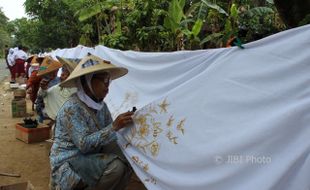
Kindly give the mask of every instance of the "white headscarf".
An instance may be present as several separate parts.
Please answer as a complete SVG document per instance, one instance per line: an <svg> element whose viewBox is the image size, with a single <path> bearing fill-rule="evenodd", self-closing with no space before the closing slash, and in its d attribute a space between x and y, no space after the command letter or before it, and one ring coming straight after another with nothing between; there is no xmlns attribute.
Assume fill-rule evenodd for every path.
<svg viewBox="0 0 310 190"><path fill-rule="evenodd" d="M80 80L77 80L77 87L78 91L77 94L80 100L86 104L87 106L96 110L100 110L102 109L104 105L104 101L102 99L102 101L98 103L91 99L85 92L82 85ZM87 85L90 90L92 94L94 94L91 83L91 80L93 76L93 74L86 74L85 77Z"/></svg>

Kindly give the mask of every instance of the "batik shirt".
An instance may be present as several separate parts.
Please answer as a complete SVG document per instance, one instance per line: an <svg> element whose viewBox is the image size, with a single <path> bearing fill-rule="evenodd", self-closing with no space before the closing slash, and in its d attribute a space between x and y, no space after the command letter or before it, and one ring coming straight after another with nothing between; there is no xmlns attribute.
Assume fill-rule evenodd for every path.
<svg viewBox="0 0 310 190"><path fill-rule="evenodd" d="M87 162L91 162L95 171L98 168L105 168L116 156L110 155L104 156L101 152L102 148L109 143L116 140L116 134L112 129L112 120L111 115L106 104L104 104L104 107L95 114L95 112L90 113L90 109L87 109L85 104L81 102L76 94L73 94L69 99L62 107L57 114L56 122L54 143L51 150L50 161L52 173L52 186L62 190L71 189L81 180L81 177L72 166L72 163L80 163L75 161L87 157ZM95 121L91 115L93 113L96 118L100 126L97 126ZM88 173L96 173L97 171ZM103 170L99 171L103 172Z"/></svg>

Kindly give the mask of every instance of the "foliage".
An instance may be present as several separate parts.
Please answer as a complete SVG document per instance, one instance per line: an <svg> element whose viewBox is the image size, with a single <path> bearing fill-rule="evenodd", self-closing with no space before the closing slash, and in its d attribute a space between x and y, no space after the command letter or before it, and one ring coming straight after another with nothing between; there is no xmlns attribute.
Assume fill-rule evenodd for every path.
<svg viewBox="0 0 310 190"><path fill-rule="evenodd" d="M231 0L227 1L221 0L107 0L25 0L26 13L31 16L31 19L25 20L14 21L14 32L18 43L24 43L34 48L60 48L76 46L78 44L89 46L93 46L100 44L119 49L131 49L143 51L170 51L188 49L197 49L223 47L231 36L237 36L244 42L249 42L277 32L285 29L284 24L280 20L277 12L273 4L273 0Z"/></svg>
<svg viewBox="0 0 310 190"><path fill-rule="evenodd" d="M9 29L7 26L8 22L8 18L6 17L2 11L1 7L0 9L0 48L2 51L5 47L5 45L9 45L11 44L11 40L10 36ZM0 56L1 56L2 58L3 54L1 50Z"/></svg>
<svg viewBox="0 0 310 190"><path fill-rule="evenodd" d="M25 3L26 13L32 18L25 21L29 24L17 25L21 22L17 21L15 27L17 28L16 33L20 32L19 38L25 38L17 40L34 49L46 49L50 48L54 49L59 48L70 47L78 45L79 41L80 33L80 24L78 20L74 15L74 14L62 0L26 0ZM27 29L27 25L32 29Z"/></svg>

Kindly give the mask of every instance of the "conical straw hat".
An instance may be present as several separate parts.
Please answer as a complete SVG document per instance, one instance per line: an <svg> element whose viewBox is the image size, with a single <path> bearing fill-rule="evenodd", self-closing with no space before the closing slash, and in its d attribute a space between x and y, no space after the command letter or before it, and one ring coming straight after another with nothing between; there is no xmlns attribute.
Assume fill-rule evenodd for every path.
<svg viewBox="0 0 310 190"><path fill-rule="evenodd" d="M37 74L37 76L40 76L45 75L57 70L63 66L63 64L57 61L52 59L53 58L46 56L48 57L45 57L41 65L40 66L39 70Z"/></svg>
<svg viewBox="0 0 310 190"><path fill-rule="evenodd" d="M112 64L108 61L102 59L96 56L90 54L86 56L85 56L76 67L72 72L67 79L60 84L61 87L76 87L76 80L80 77L91 73L95 74L96 73L101 73L105 72L109 73L112 80L116 79L123 76L128 73L128 69L122 67L118 67Z"/></svg>
<svg viewBox="0 0 310 190"><path fill-rule="evenodd" d="M82 59L71 59L57 56L56 57L66 68L70 73L72 72L81 60Z"/></svg>

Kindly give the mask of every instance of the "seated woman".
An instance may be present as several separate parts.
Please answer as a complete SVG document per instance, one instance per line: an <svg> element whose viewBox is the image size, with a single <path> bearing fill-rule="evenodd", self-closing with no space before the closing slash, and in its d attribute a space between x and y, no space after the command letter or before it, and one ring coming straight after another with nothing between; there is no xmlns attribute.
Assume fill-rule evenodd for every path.
<svg viewBox="0 0 310 190"><path fill-rule="evenodd" d="M56 116L58 111L73 93L76 93L76 88L63 88L59 86L60 83L57 84L49 88L48 89L49 82L47 81L41 83L39 94L43 97L44 109L44 111L47 115L50 120L55 121ZM62 82L68 78L70 74L74 69L77 65L80 60L81 59L69 59L58 57L56 56L59 62L63 64L62 68L61 69L60 82ZM50 123L51 124L54 122Z"/></svg>
<svg viewBox="0 0 310 190"><path fill-rule="evenodd" d="M111 115L107 106L103 100L107 94L111 80L116 79L126 74L128 70L121 67L117 67L110 63L92 55L88 55L80 61L78 65L66 80L59 85L63 87L77 87L77 93L73 94L64 104L57 114L55 127L54 142L52 147L50 156L51 172L51 189L60 189L64 190L75 189L125 189L131 174L131 168L116 142L117 139L116 132L125 127L129 127L133 122L132 118L133 112L128 112L121 114L113 121Z"/></svg>
<svg viewBox="0 0 310 190"><path fill-rule="evenodd" d="M37 97L37 93L39 89L40 85L40 82L42 78L38 76L37 75L39 68L39 67L42 62L44 58L45 57L30 56L27 60L28 63L30 63L30 66L28 74L28 78L26 84L26 89L30 99L32 103L32 111L34 111L34 107L35 101Z"/></svg>
<svg viewBox="0 0 310 190"><path fill-rule="evenodd" d="M44 98L44 93L41 89L44 88L43 90L45 90L54 86L59 83L60 83L60 79L57 75L58 70L64 65L58 61L54 60L52 57L46 56L40 66L37 76L42 78L40 81L40 87L38 91L36 100L35 101L35 109L37 113L38 117L38 122L42 124L45 119L49 119L45 112L45 108L44 101L43 96Z"/></svg>

